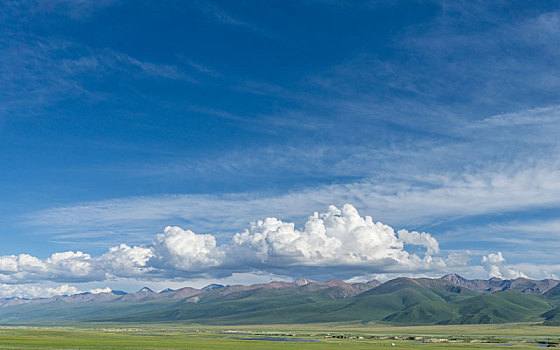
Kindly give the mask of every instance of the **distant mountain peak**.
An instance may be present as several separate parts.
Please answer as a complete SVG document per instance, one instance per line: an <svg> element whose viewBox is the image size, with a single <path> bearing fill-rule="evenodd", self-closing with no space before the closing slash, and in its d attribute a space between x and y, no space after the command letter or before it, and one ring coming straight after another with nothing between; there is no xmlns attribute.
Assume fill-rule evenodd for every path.
<svg viewBox="0 0 560 350"><path fill-rule="evenodd" d="M500 282L504 281L503 279L496 277L492 277L487 281L494 282Z"/></svg>
<svg viewBox="0 0 560 350"><path fill-rule="evenodd" d="M293 283L298 286L303 286L313 282L316 282L312 280L304 277L299 277L301 278L296 279Z"/></svg>
<svg viewBox="0 0 560 350"><path fill-rule="evenodd" d="M174 290L170 288L167 288L159 292L162 293L166 293L174 291Z"/></svg>
<svg viewBox="0 0 560 350"><path fill-rule="evenodd" d="M224 288L224 285L218 284L211 284L202 288L202 290L206 291L210 291L212 290Z"/></svg>
<svg viewBox="0 0 560 350"><path fill-rule="evenodd" d="M126 295L129 293L119 290L112 290L111 293L115 295Z"/></svg>
<svg viewBox="0 0 560 350"><path fill-rule="evenodd" d="M465 278L457 274L453 273L454 274L446 274L446 275L441 277L441 279L447 280L451 282L456 283L463 284L469 281Z"/></svg>
<svg viewBox="0 0 560 350"><path fill-rule="evenodd" d="M141 293L140 292L144 293L148 292L149 293L153 293L153 290L147 287L144 287L137 292Z"/></svg>
<svg viewBox="0 0 560 350"><path fill-rule="evenodd" d="M333 287L333 286L340 287L344 287L349 286L349 284L339 279L332 279L324 283L327 285Z"/></svg>

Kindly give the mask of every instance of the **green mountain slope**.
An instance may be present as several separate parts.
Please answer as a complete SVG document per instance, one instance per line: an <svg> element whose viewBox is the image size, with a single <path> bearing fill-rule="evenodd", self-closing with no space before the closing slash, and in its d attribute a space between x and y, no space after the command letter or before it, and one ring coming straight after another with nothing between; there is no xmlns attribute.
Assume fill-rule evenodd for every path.
<svg viewBox="0 0 560 350"><path fill-rule="evenodd" d="M375 320L381 320L408 307L424 302L445 303L445 299L433 291L427 288L422 286L414 280L407 278L397 278L359 295L353 298L348 304L338 312L342 312L346 315L355 320L362 320L366 321Z"/></svg>
<svg viewBox="0 0 560 350"><path fill-rule="evenodd" d="M557 307L553 309L546 312L541 315L545 320L542 325L551 326L560 326L560 307Z"/></svg>
<svg viewBox="0 0 560 350"><path fill-rule="evenodd" d="M464 300L456 303L458 312L460 316L458 318L446 321L444 323L468 324L517 322L535 320L544 312L551 308L550 303L542 297L526 294L513 290L481 295Z"/></svg>
<svg viewBox="0 0 560 350"><path fill-rule="evenodd" d="M323 290L310 293L297 288L268 289L262 288L248 291L240 291L222 295L217 291L201 297L196 303L187 300L183 300L166 308L159 308L148 311L141 310L108 318L100 318L96 320L127 321L185 321L210 324L251 323L276 323L315 322L307 320L310 316L317 315L323 310L328 310L328 306L337 305L337 300L335 300Z"/></svg>
<svg viewBox="0 0 560 350"><path fill-rule="evenodd" d="M456 309L448 303L444 303L429 301L424 301L413 305L409 306L402 310L383 318L383 321L388 322L411 325L422 324L433 324L452 319L458 316Z"/></svg>
<svg viewBox="0 0 560 350"><path fill-rule="evenodd" d="M56 298L18 305L0 306L0 322L14 322L48 320L81 321L166 322L181 322L207 324L254 324L371 321L379 321L402 325L495 323L531 321L544 319L547 324L560 324L560 308L555 300L560 300L554 288L544 295L524 294L515 290L487 293L476 292L445 279L412 278L397 278L357 295L353 286L341 282L328 284L314 283L299 285L288 283L278 283L250 286L232 286L211 290L189 290L178 297L173 292L157 293L147 291L97 300L79 301L71 297Z"/></svg>
<svg viewBox="0 0 560 350"><path fill-rule="evenodd" d="M546 298L558 304L560 304L560 284L549 290L545 293L542 295Z"/></svg>

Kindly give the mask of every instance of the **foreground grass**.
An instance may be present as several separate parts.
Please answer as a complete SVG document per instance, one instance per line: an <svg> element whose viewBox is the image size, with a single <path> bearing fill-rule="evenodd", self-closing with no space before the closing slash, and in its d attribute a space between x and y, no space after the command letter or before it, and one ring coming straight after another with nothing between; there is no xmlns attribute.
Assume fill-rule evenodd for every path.
<svg viewBox="0 0 560 350"><path fill-rule="evenodd" d="M442 348L495 349L507 344L508 348L523 349L535 349L538 343L560 343L560 327L546 327L530 324L436 326L414 327L394 327L382 325L342 324L283 325L210 327L206 326L189 326L173 324L67 324L41 327L27 325L23 326L8 326L0 327L0 349L291 349L371 349L382 348L405 349L409 348L438 349ZM302 342L270 341L265 338L278 338L290 340L317 341L315 342ZM378 339L382 337L396 337L400 338L415 337L423 337L423 340L393 339ZM448 339L440 343L422 343L428 339ZM467 341L479 341L484 343L467 343ZM343 336L344 338L330 338L333 336Z"/></svg>

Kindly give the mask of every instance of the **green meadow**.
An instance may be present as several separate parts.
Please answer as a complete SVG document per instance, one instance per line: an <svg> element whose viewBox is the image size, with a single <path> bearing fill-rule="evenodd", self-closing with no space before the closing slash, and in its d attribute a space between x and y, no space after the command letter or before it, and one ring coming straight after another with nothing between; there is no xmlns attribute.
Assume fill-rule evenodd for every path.
<svg viewBox="0 0 560 350"><path fill-rule="evenodd" d="M448 348L495 349L504 346L517 349L534 349L545 345L554 346L560 342L560 327L548 327L532 323L489 325L453 325L402 327L379 324L315 324L293 325L239 326L204 326L173 324L143 324L102 323L98 324L52 324L47 326L27 325L12 325L0 327L0 349L291 349L371 349L384 348L405 349L409 348L432 349Z"/></svg>

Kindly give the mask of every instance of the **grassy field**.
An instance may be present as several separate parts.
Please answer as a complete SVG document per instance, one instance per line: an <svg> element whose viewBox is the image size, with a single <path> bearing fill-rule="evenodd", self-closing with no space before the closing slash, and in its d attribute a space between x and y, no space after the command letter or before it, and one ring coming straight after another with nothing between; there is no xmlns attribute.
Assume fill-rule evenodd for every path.
<svg viewBox="0 0 560 350"><path fill-rule="evenodd" d="M173 324L102 324L74 324L41 326L0 326L0 349L291 349L368 349L385 348L402 349L411 348L434 349L445 348L496 349L505 345L509 348L524 349L533 349L545 343L560 343L560 327L547 327L531 324L480 325L404 327L393 327L375 324L366 325L358 324L318 324L304 325L201 327ZM423 337L414 341L413 337ZM390 336L392 339L379 339Z"/></svg>

